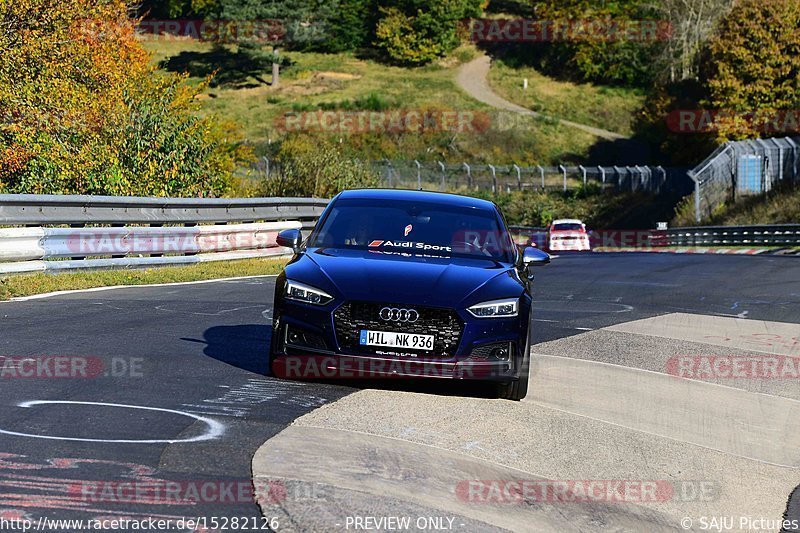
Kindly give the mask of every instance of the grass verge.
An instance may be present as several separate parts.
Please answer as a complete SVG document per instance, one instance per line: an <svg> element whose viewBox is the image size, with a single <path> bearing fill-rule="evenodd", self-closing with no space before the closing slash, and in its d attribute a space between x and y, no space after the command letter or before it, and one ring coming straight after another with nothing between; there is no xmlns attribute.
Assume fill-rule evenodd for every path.
<svg viewBox="0 0 800 533"><path fill-rule="evenodd" d="M188 73L190 80L199 82L207 76L214 75L212 83L200 97L202 112L211 112L235 122L258 156L271 154L273 148L285 135L279 118L287 114L336 110L386 111L438 109L492 113L492 109L470 97L458 88L455 78L460 65L475 56L475 45L464 45L442 60L420 68L401 68L345 53L335 54L290 51L285 54L287 63L281 70L280 87L271 86L271 66L267 63L255 63L239 52L235 46L221 46L190 39L144 41L155 62L167 71ZM551 121L524 117L511 121L490 116L488 128L481 131L434 132L422 134L411 132L330 132L346 153L352 153L364 160L396 159L400 160L489 162L497 165L513 163L546 165L583 161L596 141L594 136L565 127Z"/></svg>
<svg viewBox="0 0 800 533"><path fill-rule="evenodd" d="M800 188L793 188L783 187L765 194L742 199L735 203L729 203L718 206L713 213L699 224L695 222L694 197L690 195L681 200L676 210L676 214L672 222L673 226L724 225L730 226L743 225L772 224L791 224L800 222Z"/></svg>
<svg viewBox="0 0 800 533"><path fill-rule="evenodd" d="M552 79L529 67L514 68L500 59L493 62L489 75L490 83L496 92L509 100L532 110L540 112L554 118L569 120L630 136L635 115L642 106L645 98L643 91L629 88L600 86L588 83L576 83ZM528 79L528 89L523 88L523 79Z"/></svg>
<svg viewBox="0 0 800 533"><path fill-rule="evenodd" d="M32 274L20 274L0 277L0 301L20 297L59 291L126 285L143 285L197 281L235 277L277 274L281 272L287 261L286 259L248 259L239 261L205 263L192 265L138 270L112 270L55 274L36 273Z"/></svg>

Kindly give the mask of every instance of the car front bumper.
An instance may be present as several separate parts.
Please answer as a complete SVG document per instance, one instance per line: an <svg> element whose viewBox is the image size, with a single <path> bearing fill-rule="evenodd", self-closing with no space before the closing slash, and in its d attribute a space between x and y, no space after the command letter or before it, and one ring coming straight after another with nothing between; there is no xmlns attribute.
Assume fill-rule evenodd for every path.
<svg viewBox="0 0 800 533"><path fill-rule="evenodd" d="M549 251L591 251L591 246L588 240L585 241L576 239L574 240L560 240L550 241L549 246Z"/></svg>
<svg viewBox="0 0 800 533"><path fill-rule="evenodd" d="M506 319L472 319L460 312L463 324L459 344L450 356L408 353L401 355L390 355L371 353L355 353L340 344L333 315L340 304L316 307L283 299L276 307L273 325L275 338L272 344L273 372L276 376L292 379L413 378L474 380L506 382L518 379L523 355L528 349L528 330L529 302L520 312L520 316ZM489 347L508 344L510 354L507 359L494 359L485 353ZM307 332L300 343L292 343L289 337L292 332Z"/></svg>

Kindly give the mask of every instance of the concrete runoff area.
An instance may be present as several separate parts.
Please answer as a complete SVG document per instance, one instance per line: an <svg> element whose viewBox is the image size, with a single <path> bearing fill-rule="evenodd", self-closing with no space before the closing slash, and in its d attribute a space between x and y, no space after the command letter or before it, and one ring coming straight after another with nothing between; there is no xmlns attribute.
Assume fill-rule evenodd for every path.
<svg viewBox="0 0 800 533"><path fill-rule="evenodd" d="M736 336L749 339L767 332L781 342L796 334L797 325L675 313L621 324L535 346L529 396L521 403L382 390L362 390L307 414L262 446L253 461L254 476L321 484L337 497L277 507L262 503L262 512L297 518L298 531L333 531L350 516L404 514L399 502L432 509L465 525L473 521L513 531L652 531L680 529L685 518L726 516L780 519L787 510L787 500L800 479L800 402L793 399L602 362L608 346L586 342L596 335L648 336L652 342L699 348L703 354L728 353L752 357L753 347L738 351L723 340ZM655 501L551 501L497 502L466 501L459 497L459 484L472 480L536 481L640 480L670 483L674 492ZM575 344L585 346L598 361L558 356L561 342L568 353ZM754 355L795 353L782 345Z"/></svg>
<svg viewBox="0 0 800 533"><path fill-rule="evenodd" d="M671 314L618 324L607 328L612 331L617 331L675 339L699 342L717 346L732 347L771 354L800 357L800 325L796 324L739 318L732 318L682 313Z"/></svg>
<svg viewBox="0 0 800 533"><path fill-rule="evenodd" d="M534 378L536 385L525 401L641 431L709 448L756 461L800 469L800 454L786 444L800 438L800 401L763 394L646 371L602 363L550 356L539 355L538 372Z"/></svg>
<svg viewBox="0 0 800 533"><path fill-rule="evenodd" d="M293 482L316 488L304 492L318 496L307 501L260 502L265 516L278 516L281 523L298 525L296 531L337 531L356 528L355 517L409 516L412 530L425 529L417 523L420 518L439 518L454 531L583 531L594 528L598 521L613 529L627 531L670 531L669 519L657 511L621 503L566 504L544 505L476 501L469 496L468 480L500 480L515 483L546 480L541 477L449 449L421 444L388 436L311 426L302 423L286 429L258 451L254 459L256 484L279 481L288 486ZM570 518L565 521L563 505L569 505ZM264 465L269 465L267 474L260 474ZM306 442L307 446L298 446L298 442Z"/></svg>

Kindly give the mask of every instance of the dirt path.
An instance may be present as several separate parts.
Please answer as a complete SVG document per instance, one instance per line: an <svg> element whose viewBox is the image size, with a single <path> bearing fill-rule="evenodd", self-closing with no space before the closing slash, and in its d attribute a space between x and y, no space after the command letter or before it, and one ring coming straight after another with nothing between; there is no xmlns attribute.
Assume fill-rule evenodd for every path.
<svg viewBox="0 0 800 533"><path fill-rule="evenodd" d="M625 139L626 137L618 133L541 114L518 105L503 98L493 91L488 82L488 76L491 60L488 56L483 55L462 66L459 71L456 80L459 86L468 94L477 100L497 109L513 112L535 117L552 118L565 126L575 128L605 139L612 140Z"/></svg>

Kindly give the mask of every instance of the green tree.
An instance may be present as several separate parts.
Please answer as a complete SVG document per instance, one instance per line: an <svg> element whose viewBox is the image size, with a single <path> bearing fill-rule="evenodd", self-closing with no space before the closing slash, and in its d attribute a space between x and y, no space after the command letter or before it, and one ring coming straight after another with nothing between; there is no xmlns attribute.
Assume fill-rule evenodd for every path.
<svg viewBox="0 0 800 533"><path fill-rule="evenodd" d="M565 72L570 73L572 77L586 81L644 86L652 85L659 77L657 60L663 53L664 43L648 34L637 32L639 21L654 19L656 13L653 9L650 0L622 0L611 2L592 2L584 0L533 0L532 5L536 19L557 23L600 22L607 23L599 29L588 27L586 36L578 38L578 31L564 41L548 42L526 47L534 63L547 72L564 77ZM612 35L611 24L628 25L634 30L631 37L621 33L617 36Z"/></svg>
<svg viewBox="0 0 800 533"><path fill-rule="evenodd" d="M376 43L393 61L408 65L421 65L443 56L459 44L458 25L462 19L481 16L483 0L389 0L381 2L380 11L381 17L376 26Z"/></svg>
<svg viewBox="0 0 800 533"><path fill-rule="evenodd" d="M352 51L369 45L374 36L378 13L377 0L337 0L335 14L327 19L324 24L325 32L325 39L316 42L314 48L320 50L330 52L337 52Z"/></svg>

